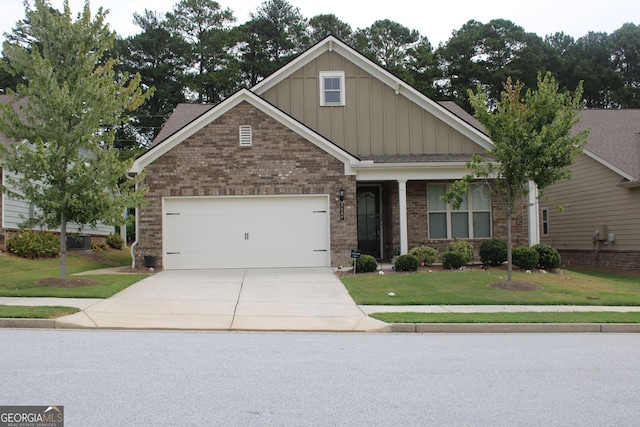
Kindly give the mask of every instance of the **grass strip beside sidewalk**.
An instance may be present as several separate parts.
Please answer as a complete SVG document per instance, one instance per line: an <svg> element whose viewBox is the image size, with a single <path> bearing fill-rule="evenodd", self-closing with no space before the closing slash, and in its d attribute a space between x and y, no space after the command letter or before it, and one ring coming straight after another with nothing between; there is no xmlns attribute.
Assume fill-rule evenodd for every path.
<svg viewBox="0 0 640 427"><path fill-rule="evenodd" d="M74 307L56 306L20 306L0 305L0 318L17 318L40 319L49 319L56 318L76 313L80 311L80 309Z"/></svg>
<svg viewBox="0 0 640 427"><path fill-rule="evenodd" d="M529 312L507 313L426 313L405 312L401 313L372 313L370 317L389 323L599 323L640 323L640 312Z"/></svg>

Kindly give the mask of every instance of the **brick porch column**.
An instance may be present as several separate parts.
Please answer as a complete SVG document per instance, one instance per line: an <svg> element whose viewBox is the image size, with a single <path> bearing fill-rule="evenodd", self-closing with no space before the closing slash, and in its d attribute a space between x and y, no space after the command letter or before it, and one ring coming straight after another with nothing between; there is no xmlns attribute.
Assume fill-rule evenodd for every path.
<svg viewBox="0 0 640 427"><path fill-rule="evenodd" d="M406 186L407 180L398 180L399 188L399 217L400 239L400 253L404 254L408 253L408 236L407 213L407 188Z"/></svg>

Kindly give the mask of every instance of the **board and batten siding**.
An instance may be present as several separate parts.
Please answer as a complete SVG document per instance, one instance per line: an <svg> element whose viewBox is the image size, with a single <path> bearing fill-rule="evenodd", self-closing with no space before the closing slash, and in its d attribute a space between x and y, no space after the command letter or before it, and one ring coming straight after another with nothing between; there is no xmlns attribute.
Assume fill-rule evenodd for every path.
<svg viewBox="0 0 640 427"><path fill-rule="evenodd" d="M544 197L540 206L548 209L549 221L549 236L543 236L541 231L541 242L552 245L559 250L567 249L590 250L596 249L605 250L637 250L640 246L640 188L623 188L618 185L622 179L620 175L582 153L571 167L573 178L569 181L556 183L544 191ZM608 233L615 234L615 243L604 245L604 240L595 247L592 238L596 230L600 230L604 224ZM557 205L563 206L564 212L558 212ZM605 240L608 236L601 236Z"/></svg>
<svg viewBox="0 0 640 427"><path fill-rule="evenodd" d="M403 95L335 52L326 52L263 93L263 98L342 148L355 155L448 154L483 154L481 147L413 102ZM319 75L320 71L345 71L346 106L320 106Z"/></svg>
<svg viewBox="0 0 640 427"><path fill-rule="evenodd" d="M22 223L32 217L33 213L31 204L25 201L13 198L3 193L2 196L2 228L9 229L18 229ZM86 225L81 232L96 235L102 235L106 236L114 232L114 227L98 223L95 229L87 226ZM72 233L79 230L79 225L75 223L67 223L67 230ZM15 178L16 175L4 170L3 175L3 181L6 186L6 177L10 176ZM35 225L34 230L47 229ZM58 227L55 231L59 231Z"/></svg>

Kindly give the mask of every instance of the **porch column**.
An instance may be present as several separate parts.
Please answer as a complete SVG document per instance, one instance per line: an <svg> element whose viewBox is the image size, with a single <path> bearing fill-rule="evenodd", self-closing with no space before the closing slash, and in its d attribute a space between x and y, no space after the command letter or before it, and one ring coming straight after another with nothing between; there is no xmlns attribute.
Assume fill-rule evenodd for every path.
<svg viewBox="0 0 640 427"><path fill-rule="evenodd" d="M529 181L529 193L528 197L529 205L528 210L529 246L531 247L540 243L540 233L539 210L538 189L533 181Z"/></svg>
<svg viewBox="0 0 640 427"><path fill-rule="evenodd" d="M408 237L407 214L407 205L406 186L407 180L398 180L399 188L399 215L400 237L400 250L401 254L408 254Z"/></svg>

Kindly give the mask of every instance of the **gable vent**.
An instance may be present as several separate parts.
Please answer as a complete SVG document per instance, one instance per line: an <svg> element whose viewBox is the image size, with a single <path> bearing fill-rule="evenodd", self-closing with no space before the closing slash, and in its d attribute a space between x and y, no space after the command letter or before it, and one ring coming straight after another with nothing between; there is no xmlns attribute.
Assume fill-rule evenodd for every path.
<svg viewBox="0 0 640 427"><path fill-rule="evenodd" d="M241 125L239 128L239 136L240 146L252 146L252 127L249 125Z"/></svg>

